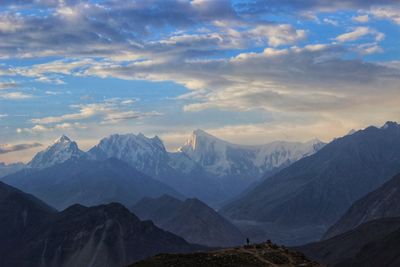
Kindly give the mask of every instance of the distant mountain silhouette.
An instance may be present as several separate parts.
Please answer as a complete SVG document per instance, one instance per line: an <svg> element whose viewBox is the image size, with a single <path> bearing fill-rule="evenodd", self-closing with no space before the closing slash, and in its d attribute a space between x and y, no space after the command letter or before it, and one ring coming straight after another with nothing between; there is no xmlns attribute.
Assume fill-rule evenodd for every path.
<svg viewBox="0 0 400 267"><path fill-rule="evenodd" d="M329 238L348 231L363 223L373 220L383 218L400 216L400 174L398 174L379 188L368 194L354 203L344 215L332 226L328 230L324 236L324 239Z"/></svg>
<svg viewBox="0 0 400 267"><path fill-rule="evenodd" d="M196 199L189 199L182 201L172 197L165 195L157 199L147 198L143 199L133 206L132 211L142 219L147 220L151 220L158 226L182 237L189 242L204 245L215 247L225 247L243 244L245 239L238 229L215 211L202 202Z"/></svg>
<svg viewBox="0 0 400 267"><path fill-rule="evenodd" d="M329 226L339 219L354 202L366 194L377 188L396 174L400 172L400 125L393 122L387 122L382 128L371 127L337 139L328 144L312 156L301 159L264 182L241 198L225 206L220 212L226 216L240 223L252 221L250 225L259 223L261 231L268 231L264 238L270 238L276 241L289 236L285 243L290 244L305 242L319 239ZM256 236L260 239L260 231Z"/></svg>
<svg viewBox="0 0 400 267"><path fill-rule="evenodd" d="M372 221L362 224L354 229L326 240L295 248L293 249L303 252L310 258L329 266L342 267L376 267L380 266L391 267L396 267L400 266L400 216L393 218L386 218Z"/></svg>
<svg viewBox="0 0 400 267"><path fill-rule="evenodd" d="M5 177L1 178L1 180L24 191L32 194L42 199L54 207L60 210L77 203L80 204L90 206L114 202L118 202L130 207L139 200L146 196L153 197L157 197L166 194L182 197L178 192L166 185L136 170L128 164L113 158L102 161L96 161L79 158L73 158L60 164L47 168L38 170L34 169L27 169Z"/></svg>
<svg viewBox="0 0 400 267"><path fill-rule="evenodd" d="M14 173L23 169L27 166L26 165L22 163L17 163L7 164L0 162L0 178L10 174Z"/></svg>
<svg viewBox="0 0 400 267"><path fill-rule="evenodd" d="M187 252L196 251L205 247L191 245L178 236L162 230L149 221L143 222L121 205L115 203L88 208L80 205L74 205L59 213L36 198L12 187L0 182L0 266L37 267L74 267L78 266L119 267L160 253L175 252Z"/></svg>

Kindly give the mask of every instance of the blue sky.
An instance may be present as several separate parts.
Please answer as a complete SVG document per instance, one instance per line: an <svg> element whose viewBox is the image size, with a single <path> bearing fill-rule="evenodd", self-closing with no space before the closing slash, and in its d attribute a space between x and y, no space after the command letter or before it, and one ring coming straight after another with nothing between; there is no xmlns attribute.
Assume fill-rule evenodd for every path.
<svg viewBox="0 0 400 267"><path fill-rule="evenodd" d="M142 132L147 135L159 135L170 149L178 147L193 129L201 128L230 141L246 144L261 144L276 140L305 140L317 138L327 141L347 133L350 129L382 124L388 120L400 120L400 3L392 0L340 0L336 1L318 0L255 0L251 1L203 0L138 0L134 1L30 0L24 1L0 1L0 148L7 148L7 153L0 153L0 161L28 160L40 147L37 143L46 145L63 133L71 136L85 149L96 143L100 138L113 133Z"/></svg>

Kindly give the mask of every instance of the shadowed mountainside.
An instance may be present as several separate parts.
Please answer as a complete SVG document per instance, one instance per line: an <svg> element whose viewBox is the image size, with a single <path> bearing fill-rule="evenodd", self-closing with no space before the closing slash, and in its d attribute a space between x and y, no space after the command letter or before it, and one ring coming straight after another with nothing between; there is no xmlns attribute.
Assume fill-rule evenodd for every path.
<svg viewBox="0 0 400 267"><path fill-rule="evenodd" d="M19 171L25 168L26 166L25 164L21 163L6 164L2 162L0 162L0 178L5 176Z"/></svg>
<svg viewBox="0 0 400 267"><path fill-rule="evenodd" d="M340 138L336 139L311 156L301 159L272 177L267 179L261 184L241 198L225 206L221 211L226 217L239 221L248 221L254 224L260 223L262 229L275 229L265 237L276 241L283 238L280 233L291 235L293 240L287 240L286 244L304 243L319 239L328 228L343 215L346 210L357 200L383 184L400 171L400 125L394 122L387 122L382 128L371 127ZM302 240L297 239L302 236Z"/></svg>
<svg viewBox="0 0 400 267"><path fill-rule="evenodd" d="M375 267L379 266L394 267L400 266L400 217L394 218L387 218L371 221L363 224L352 230L326 240L305 245L294 249L302 252L310 258L329 266L342 267Z"/></svg>
<svg viewBox="0 0 400 267"><path fill-rule="evenodd" d="M37 267L85 267L89 266L104 267L119 267L161 253L191 252L206 248L187 243L184 239L157 227L151 221L141 221L120 204L113 203L89 208L79 205L74 205L61 212L57 212L53 209L34 197L0 182L0 266Z"/></svg>
<svg viewBox="0 0 400 267"><path fill-rule="evenodd" d="M182 201L167 195L165 195L157 199L145 198L138 202L131 210L143 220L152 220L158 226L163 229L167 230L184 238L189 242L213 247L228 247L243 244L245 239L239 230L232 224L204 203L196 199L189 199Z"/></svg>
<svg viewBox="0 0 400 267"><path fill-rule="evenodd" d="M383 218L400 216L400 174L394 177L379 188L368 194L354 203L346 213L331 227L328 230L322 239L327 239L355 228L363 223L373 220Z"/></svg>

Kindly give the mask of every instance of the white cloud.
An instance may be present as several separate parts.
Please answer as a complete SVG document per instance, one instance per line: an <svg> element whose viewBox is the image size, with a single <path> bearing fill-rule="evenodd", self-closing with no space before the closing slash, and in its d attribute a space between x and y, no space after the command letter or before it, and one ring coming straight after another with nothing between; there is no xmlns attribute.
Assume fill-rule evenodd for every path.
<svg viewBox="0 0 400 267"><path fill-rule="evenodd" d="M13 33L23 29L24 28L24 24L23 19L20 15L2 14L0 12L0 33Z"/></svg>
<svg viewBox="0 0 400 267"><path fill-rule="evenodd" d="M327 24L335 26L339 26L339 22L337 20L328 18L324 18L323 21L326 25Z"/></svg>
<svg viewBox="0 0 400 267"><path fill-rule="evenodd" d="M338 41L343 43L344 42L348 42L355 41L363 37L368 35L372 35L376 41L382 41L385 37L386 36L382 33L377 31L376 30L369 27L356 27L355 29L349 32L340 35L335 38Z"/></svg>
<svg viewBox="0 0 400 267"><path fill-rule="evenodd" d="M261 25L256 27L249 32L253 39L255 39L261 42L265 39L268 40L268 45L275 47L283 45L292 44L305 39L307 36L306 31L293 28L293 26L286 24L279 24L277 25Z"/></svg>
<svg viewBox="0 0 400 267"><path fill-rule="evenodd" d="M370 10L372 11L370 11L373 16L380 19L384 19L389 20L395 23L400 25L400 7L398 6L392 6L390 7L375 7Z"/></svg>
<svg viewBox="0 0 400 267"><path fill-rule="evenodd" d="M361 23L365 23L369 22L369 15L367 14L363 15L361 15L353 17L352 19L354 22Z"/></svg>
<svg viewBox="0 0 400 267"><path fill-rule="evenodd" d="M87 126L82 125L81 123L75 122L73 123L64 123L56 124L51 126L47 126L39 124L37 124L30 128L18 128L17 127L16 132L20 134L23 133L28 133L32 134L45 133L52 132L58 130L64 131L67 130L73 130L78 129L85 130Z"/></svg>
<svg viewBox="0 0 400 267"><path fill-rule="evenodd" d="M10 82L0 82L0 90L11 89L18 87L18 83L17 83L13 81L8 81Z"/></svg>
<svg viewBox="0 0 400 267"><path fill-rule="evenodd" d="M0 144L0 154L5 154L17 151L20 151L29 149L42 146L42 144L38 143L33 143L29 144Z"/></svg>
<svg viewBox="0 0 400 267"><path fill-rule="evenodd" d="M63 93L62 91L52 91L49 90L45 91L45 94L50 95L59 95Z"/></svg>
<svg viewBox="0 0 400 267"><path fill-rule="evenodd" d="M62 80L58 78L49 77L45 76L41 76L39 77L34 80L40 82L44 83L55 84L59 85L64 84L66 83Z"/></svg>
<svg viewBox="0 0 400 267"><path fill-rule="evenodd" d="M13 100L21 100L33 98L33 95L28 94L21 92L8 92L4 93L0 92L0 99Z"/></svg>
<svg viewBox="0 0 400 267"><path fill-rule="evenodd" d="M384 52L383 48L376 43L367 43L365 44L361 44L356 47L355 51L363 55L368 55L373 54L380 53Z"/></svg>
<svg viewBox="0 0 400 267"><path fill-rule="evenodd" d="M130 99L108 99L100 103L82 104L72 105L71 108L79 110L78 112L65 114L58 116L53 116L31 119L30 122L36 124L37 128L36 131L47 130L43 125L59 124L54 128L58 129L63 126L69 126L70 124L65 122L86 121L90 119L94 119L98 120L100 124L105 124L116 123L127 120L140 119L147 117L158 116L162 114L154 111L150 112L139 112L131 109L131 105L135 102Z"/></svg>

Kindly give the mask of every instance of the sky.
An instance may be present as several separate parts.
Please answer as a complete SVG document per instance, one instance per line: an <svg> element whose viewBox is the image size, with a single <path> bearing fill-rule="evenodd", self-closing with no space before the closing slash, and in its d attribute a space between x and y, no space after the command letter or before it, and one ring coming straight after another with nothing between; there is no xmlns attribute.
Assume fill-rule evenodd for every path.
<svg viewBox="0 0 400 267"><path fill-rule="evenodd" d="M21 1L1 0L0 5L0 162L28 161L36 151L41 150L63 133L76 140L82 149L88 149L103 137L115 133L143 133L148 136L159 135L171 151L183 143L192 130L200 128L228 141L244 144L262 144L277 140L302 141L318 138L327 142L354 129L400 120L400 1L396 0L231 0L103 0L27 0Z"/></svg>

